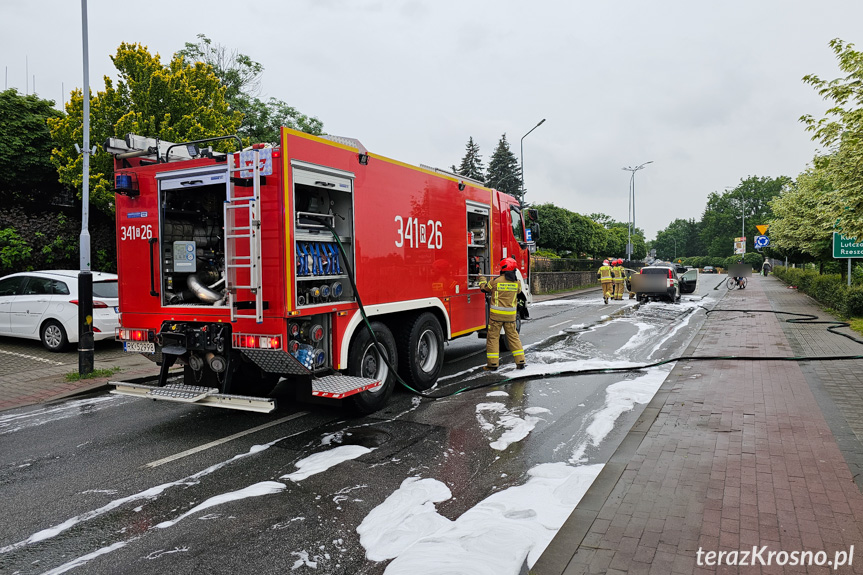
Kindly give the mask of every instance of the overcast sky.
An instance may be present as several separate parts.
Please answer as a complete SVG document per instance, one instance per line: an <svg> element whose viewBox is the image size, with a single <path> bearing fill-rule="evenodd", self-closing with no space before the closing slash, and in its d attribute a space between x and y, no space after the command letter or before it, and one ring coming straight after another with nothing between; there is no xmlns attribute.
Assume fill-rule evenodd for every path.
<svg viewBox="0 0 863 575"><path fill-rule="evenodd" d="M802 114L820 115L828 106L800 79L810 72L831 80L840 74L828 42L837 37L851 43L863 43L863 3L858 0L639 1L301 0L238 2L88 0L91 89L104 90L103 75L117 76L109 57L122 41L143 43L166 60L200 32L264 65L263 97L276 97L323 121L325 132L359 139L370 151L406 162L446 168L460 161L470 135L479 144L485 164L504 132L518 157L521 137L542 119L548 120L523 140L527 201L552 203L580 213L604 212L619 221L628 221L629 173L620 168L654 161L636 174L636 223L651 239L675 218L701 218L708 193L732 187L748 176L797 176L818 148L798 120ZM81 2L76 0L0 0L0 52L5 69L4 86L34 92L57 102L82 81Z"/></svg>

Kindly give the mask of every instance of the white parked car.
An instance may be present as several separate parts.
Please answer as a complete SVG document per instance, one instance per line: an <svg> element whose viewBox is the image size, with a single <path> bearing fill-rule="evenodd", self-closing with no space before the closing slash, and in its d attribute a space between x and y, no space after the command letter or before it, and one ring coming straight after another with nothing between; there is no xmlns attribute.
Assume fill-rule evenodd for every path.
<svg viewBox="0 0 863 575"><path fill-rule="evenodd" d="M70 343L78 342L78 270L50 270L17 273L0 278L0 335L41 340L46 349L55 352L63 351ZM95 341L115 337L115 328L119 326L118 275L102 272L92 272L93 290L93 328Z"/></svg>

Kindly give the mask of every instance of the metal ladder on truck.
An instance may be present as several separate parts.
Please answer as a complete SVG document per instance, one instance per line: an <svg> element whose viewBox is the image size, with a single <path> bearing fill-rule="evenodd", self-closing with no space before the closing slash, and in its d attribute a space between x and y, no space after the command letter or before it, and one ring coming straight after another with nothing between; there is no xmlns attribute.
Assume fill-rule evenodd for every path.
<svg viewBox="0 0 863 575"><path fill-rule="evenodd" d="M231 322L243 317L254 318L258 324L263 322L263 297L262 290L260 216L259 210L261 176L270 174L272 167L271 150L252 149L240 152L239 166L235 165L235 154L230 154L228 158L229 182L227 189L227 196L224 206L226 274L226 285ZM237 187L231 182L235 175L241 178L252 178L252 195L237 196ZM237 294L239 289L246 289L255 295L254 308L253 312L244 312L252 309L251 301L238 301ZM269 166L262 173L261 166L262 159L269 159ZM267 152L263 158L261 152ZM245 191L249 188L238 188Z"/></svg>

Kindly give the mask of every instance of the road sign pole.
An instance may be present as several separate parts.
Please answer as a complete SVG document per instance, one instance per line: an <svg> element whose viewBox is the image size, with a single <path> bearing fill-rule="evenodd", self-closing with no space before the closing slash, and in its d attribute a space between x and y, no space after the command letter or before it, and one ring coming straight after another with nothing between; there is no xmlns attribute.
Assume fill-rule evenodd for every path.
<svg viewBox="0 0 863 575"><path fill-rule="evenodd" d="M851 285L851 278L852 266L851 261L852 263L852 258L848 258L848 263L847 284L849 288Z"/></svg>

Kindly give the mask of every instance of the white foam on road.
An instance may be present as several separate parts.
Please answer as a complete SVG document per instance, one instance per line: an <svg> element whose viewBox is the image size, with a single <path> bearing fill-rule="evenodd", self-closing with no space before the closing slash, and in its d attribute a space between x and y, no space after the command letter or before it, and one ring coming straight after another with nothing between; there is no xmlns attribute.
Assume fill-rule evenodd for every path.
<svg viewBox="0 0 863 575"><path fill-rule="evenodd" d="M36 543L52 538L82 522L91 520L130 502L155 499L169 488L182 485L191 486L198 483L199 479L235 462L267 449L284 438L280 438L267 444L252 446L248 452L237 455L228 460L218 463L185 478L156 486L122 498L116 499L97 509L88 511L68 519L61 523L35 533L22 541L0 548L0 554L4 554L28 545Z"/></svg>
<svg viewBox="0 0 863 575"><path fill-rule="evenodd" d="M301 481L312 475L323 472L336 465L345 461L352 460L372 451L372 449L357 445L343 445L327 451L317 453L298 461L295 465L299 471L281 476L280 479L287 479L296 482Z"/></svg>
<svg viewBox="0 0 863 575"><path fill-rule="evenodd" d="M561 463L540 464L528 471L528 482L491 495L453 522L440 515L433 506L452 497L448 487L438 480L407 478L401 487L370 513L357 529L368 559L378 561L394 558L385 571L385 575L455 575L517 575L526 559L531 566L546 547L601 470L603 464L574 467Z"/></svg>
<svg viewBox="0 0 863 575"><path fill-rule="evenodd" d="M451 491L443 482L429 478L408 477L404 480L399 488L382 503L373 509L356 529L362 545L366 550L367 558L374 561L382 561L399 556L423 538L434 534L450 525L451 521L437 513L434 504L448 500L452 497Z"/></svg>
<svg viewBox="0 0 863 575"><path fill-rule="evenodd" d="M73 569L85 564L90 561L102 555L104 555L126 546L129 542L118 542L108 546L104 547L89 554L79 557L60 566L43 573L43 575L59 575Z"/></svg>
<svg viewBox="0 0 863 575"><path fill-rule="evenodd" d="M118 396L107 396L68 401L56 406L34 409L21 413L15 413L0 415L0 435L15 432L27 428L39 426L56 421L64 419L91 413L126 402L130 398L125 398Z"/></svg>
<svg viewBox="0 0 863 575"><path fill-rule="evenodd" d="M477 417L483 430L491 433L501 428L505 430L498 439L490 443L490 447L496 450L503 451L510 445L525 439L541 419L528 415L522 417L518 415L518 408L508 408L503 403L490 402L488 403L481 403L476 406ZM485 416L488 412L498 417L495 424L490 423Z"/></svg>
<svg viewBox="0 0 863 575"><path fill-rule="evenodd" d="M225 493L210 498L181 515L175 519L159 523L155 527L159 529L163 529L171 527L187 517L207 509L230 502L255 497L278 493L286 488L285 484L273 481L263 481L239 490Z"/></svg>

